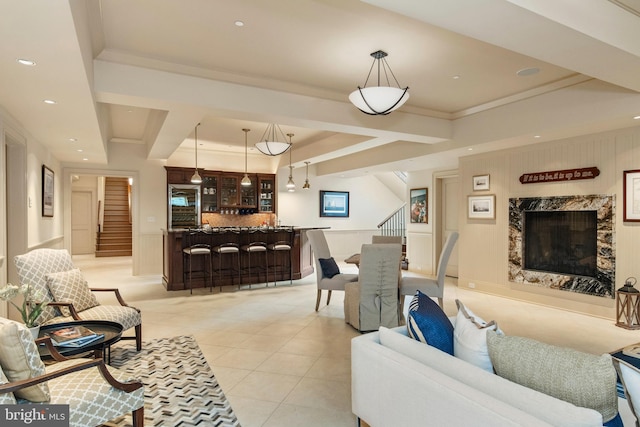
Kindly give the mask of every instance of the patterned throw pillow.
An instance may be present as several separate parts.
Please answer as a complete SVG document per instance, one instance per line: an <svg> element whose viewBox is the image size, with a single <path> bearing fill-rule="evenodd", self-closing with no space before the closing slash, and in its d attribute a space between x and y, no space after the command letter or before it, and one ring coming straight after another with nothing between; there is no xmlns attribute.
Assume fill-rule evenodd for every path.
<svg viewBox="0 0 640 427"><path fill-rule="evenodd" d="M4 318L0 318L0 365L6 376L11 382L27 379L45 374L45 367L42 361L30 330L22 324ZM15 396L21 398L34 402L45 402L49 401L50 397L48 385L44 382L15 392Z"/></svg>
<svg viewBox="0 0 640 427"><path fill-rule="evenodd" d="M67 302L72 303L76 311L82 311L99 305L98 301L90 290L87 282L79 269L72 269L68 271L48 274L47 273L46 278L47 285L57 302ZM71 316L69 309L65 307L61 307L62 314L66 316Z"/></svg>
<svg viewBox="0 0 640 427"><path fill-rule="evenodd" d="M15 404L16 404L16 400L14 394L12 393L4 393L0 394L0 405ZM8 383L9 381L4 373L0 367L0 385Z"/></svg>
<svg viewBox="0 0 640 427"><path fill-rule="evenodd" d="M339 268L333 257L327 259L321 258L318 260L321 266L322 271L324 277L331 278L340 273Z"/></svg>
<svg viewBox="0 0 640 427"><path fill-rule="evenodd" d="M487 340L489 352L496 373L503 378L581 407L591 408L601 413L605 422L615 419L618 415L616 384L616 373L610 354L593 355L568 348L550 345L529 338L510 336L502 336L493 331L487 331Z"/></svg>
<svg viewBox="0 0 640 427"><path fill-rule="evenodd" d="M476 315L460 301L456 299L456 304L458 308L454 331L454 356L483 369L489 372L493 373L493 368L487 346L486 334L488 330L492 330L502 334L495 321L486 322L481 318Z"/></svg>
<svg viewBox="0 0 640 427"><path fill-rule="evenodd" d="M408 335L412 338L434 347L451 355L454 353L453 342L453 325L439 305L430 298L419 291L418 290L410 305L407 325L408 331Z"/></svg>

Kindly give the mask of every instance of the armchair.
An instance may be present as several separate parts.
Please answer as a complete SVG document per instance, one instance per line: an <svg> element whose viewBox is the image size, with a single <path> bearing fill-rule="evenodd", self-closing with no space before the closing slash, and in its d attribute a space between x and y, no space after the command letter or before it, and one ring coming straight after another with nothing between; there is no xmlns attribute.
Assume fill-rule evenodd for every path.
<svg viewBox="0 0 640 427"><path fill-rule="evenodd" d="M400 326L402 317L400 310L398 294L398 286L400 274L401 244L366 244L362 245L359 277L358 282L346 283L345 288L345 297L344 301L345 321L361 332L374 331L378 330L381 325L390 328Z"/></svg>
<svg viewBox="0 0 640 427"><path fill-rule="evenodd" d="M313 252L315 261L315 267L317 278L317 295L315 311L318 311L322 290L328 290L327 306L330 302L332 290L340 290L344 291L346 283L358 280L358 275L354 274L341 274L335 265L336 274L332 274L329 278L323 271L322 260L330 260L332 259L326 239L322 230L308 230L306 234L309 240L311 248Z"/></svg>
<svg viewBox="0 0 640 427"><path fill-rule="evenodd" d="M142 383L136 380L129 380L124 372L106 366L102 358L92 359L68 359L58 353L48 337L38 339L34 342L31 332L22 324L5 319L0 319L0 404L24 404L37 403L53 405L63 404L69 406L69 427L97 426L131 411L134 427L142 427L144 423L144 388ZM57 362L45 367L39 356L37 344L45 344Z"/></svg>
<svg viewBox="0 0 640 427"><path fill-rule="evenodd" d="M61 249L37 249L25 254L16 256L14 260L21 284L29 284L41 293L49 303L39 318L41 325L65 322L75 320L106 320L120 323L123 327L123 331L134 328L136 336L123 336L122 339L135 339L138 352L142 347L142 330L140 310L127 305L117 288L89 288L80 271L74 267L71 257L67 250ZM94 296L93 292L112 292L120 305L101 305Z"/></svg>

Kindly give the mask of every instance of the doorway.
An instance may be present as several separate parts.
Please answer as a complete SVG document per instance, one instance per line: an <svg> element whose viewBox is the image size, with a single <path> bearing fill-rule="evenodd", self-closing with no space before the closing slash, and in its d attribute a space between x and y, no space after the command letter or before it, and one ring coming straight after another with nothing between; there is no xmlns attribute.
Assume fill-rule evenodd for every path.
<svg viewBox="0 0 640 427"><path fill-rule="evenodd" d="M92 181L101 181L101 177L107 177L129 178L131 183L131 201L132 267L132 275L138 275L139 269L139 262L137 249L138 245L138 225L136 220L138 216L138 172L134 171L121 171L82 169L66 169L63 171L64 179L64 226L66 230L74 230L76 220L72 218L72 213L81 209L87 210L91 212L88 226L82 226L81 228L88 227L91 231L91 239L94 244L89 254L95 254L95 240L98 214L97 209L98 188L96 183L96 188L91 196L92 201L88 202L89 195L82 196L75 194L72 183L75 180L88 178ZM65 233L65 247L69 248L73 248L72 233ZM107 262L109 258L103 259L99 258L95 258L96 264L102 261ZM82 209L78 204L80 203L85 205ZM90 203L91 207L85 204ZM79 250L78 255L83 251Z"/></svg>
<svg viewBox="0 0 640 427"><path fill-rule="evenodd" d="M435 174L436 185L437 213L436 244L435 253L439 256L447 238L451 232L458 231L459 203L459 195L460 189L457 171L450 171ZM458 245L454 246L447 266L446 275L452 277L458 278Z"/></svg>

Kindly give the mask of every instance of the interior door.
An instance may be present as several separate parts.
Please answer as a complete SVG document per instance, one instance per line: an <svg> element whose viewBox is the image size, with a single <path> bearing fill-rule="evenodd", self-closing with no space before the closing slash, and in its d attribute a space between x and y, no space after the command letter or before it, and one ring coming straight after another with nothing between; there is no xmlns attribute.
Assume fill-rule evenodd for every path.
<svg viewBox="0 0 640 427"><path fill-rule="evenodd" d="M458 217L459 201L458 197L459 189L459 182L458 177L442 178L442 216L440 237L441 237L440 247L444 247L444 243L451 232L458 231ZM447 267L446 275L458 278L458 243L453 248Z"/></svg>
<svg viewBox="0 0 640 427"><path fill-rule="evenodd" d="M93 195L91 191L81 190L72 190L71 214L72 234L71 250L73 255L82 254L90 254L95 253L95 233L94 224L97 224L97 218L94 218L92 207L93 207Z"/></svg>

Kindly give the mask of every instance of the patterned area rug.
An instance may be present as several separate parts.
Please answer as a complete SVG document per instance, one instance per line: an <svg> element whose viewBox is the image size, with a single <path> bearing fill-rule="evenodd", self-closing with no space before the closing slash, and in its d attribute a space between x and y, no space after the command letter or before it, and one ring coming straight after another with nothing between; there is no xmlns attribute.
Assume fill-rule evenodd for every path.
<svg viewBox="0 0 640 427"><path fill-rule="evenodd" d="M190 336L179 336L170 338L159 339L143 343L142 351L136 353L134 343L120 344L113 347L111 353L111 365L127 372L142 381L145 387L145 426L160 426L164 427L185 426L200 426L239 427L240 425L231 407L194 338ZM104 425L111 427L128 427L132 425L130 413Z"/></svg>

